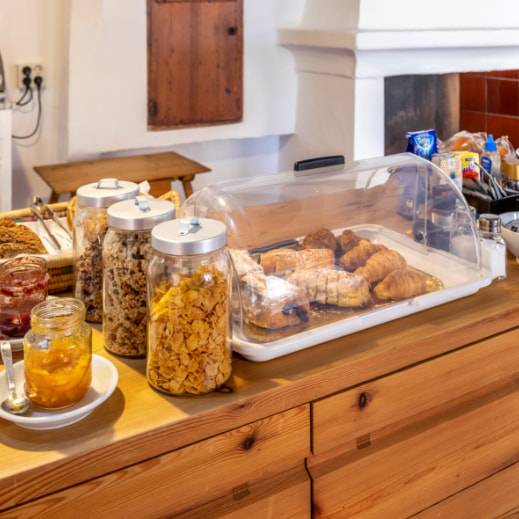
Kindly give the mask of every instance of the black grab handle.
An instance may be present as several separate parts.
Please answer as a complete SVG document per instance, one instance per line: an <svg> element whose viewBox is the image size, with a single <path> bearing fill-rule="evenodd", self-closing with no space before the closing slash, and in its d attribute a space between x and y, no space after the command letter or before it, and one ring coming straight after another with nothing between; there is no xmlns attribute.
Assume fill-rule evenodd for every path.
<svg viewBox="0 0 519 519"><path fill-rule="evenodd" d="M299 161L294 163L294 171L302 171L326 167L328 166L341 165L345 163L345 159L343 155L335 155L333 156L329 156L310 159Z"/></svg>

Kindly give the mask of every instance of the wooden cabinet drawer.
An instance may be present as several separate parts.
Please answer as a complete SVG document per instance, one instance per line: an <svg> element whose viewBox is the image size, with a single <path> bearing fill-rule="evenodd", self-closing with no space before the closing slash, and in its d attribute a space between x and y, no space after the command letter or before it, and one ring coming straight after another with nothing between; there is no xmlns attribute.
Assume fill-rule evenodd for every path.
<svg viewBox="0 0 519 519"><path fill-rule="evenodd" d="M515 518L519 517L519 494L518 490L519 472L519 464L514 464L473 486L414 516L413 519L496 519Z"/></svg>
<svg viewBox="0 0 519 519"><path fill-rule="evenodd" d="M304 405L183 448L53 494L0 514L2 518L14 517L18 519L36 516L40 519L61 517L88 518L110 517L110 519L134 517L171 517L204 505L221 498L241 502L244 506L253 501L263 490L259 482L269 480L286 471L300 469L299 475L303 474L305 461L310 452L310 429L309 406ZM301 484L300 479L294 478L292 486L297 487ZM307 503L311 502L309 485Z"/></svg>
<svg viewBox="0 0 519 519"><path fill-rule="evenodd" d="M234 488L232 495L228 494L195 509L179 515L175 515L175 519L311 519L311 484L309 476L303 465L289 471L278 474L267 480Z"/></svg>
<svg viewBox="0 0 519 519"><path fill-rule="evenodd" d="M341 448L361 447L373 441L374 433L395 424L405 424L406 420L432 409L482 390L496 384L504 383L519 373L519 330L515 330L454 352L326 398L313 404L312 411L313 454L319 455Z"/></svg>
<svg viewBox="0 0 519 519"><path fill-rule="evenodd" d="M378 519L388 517L409 517L485 479L519 460L519 381L513 381L508 384L451 408L438 415L410 425L382 438L368 448L345 452L320 463L309 461L308 468L312 479L313 495L313 510L316 517L340 517L370 519ZM448 518L460 516L451 514Z"/></svg>

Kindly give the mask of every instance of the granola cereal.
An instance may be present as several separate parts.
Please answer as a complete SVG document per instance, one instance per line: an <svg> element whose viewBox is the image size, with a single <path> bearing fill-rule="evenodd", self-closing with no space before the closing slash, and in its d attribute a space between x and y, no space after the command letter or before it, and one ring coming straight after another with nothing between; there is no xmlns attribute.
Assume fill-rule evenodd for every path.
<svg viewBox="0 0 519 519"><path fill-rule="evenodd" d="M75 297L84 302L86 309L86 320L92 322L101 322L102 318L102 309L103 305L102 300L103 295L102 284L102 243L108 227L104 227L97 235L85 248L81 255L77 258L74 265L75 279Z"/></svg>
<svg viewBox="0 0 519 519"><path fill-rule="evenodd" d="M142 357L146 355L147 346L146 337L147 314L146 293L146 273L152 252L151 239L151 231L139 232L112 231L107 235L103 248L103 330L105 347L111 352L128 357Z"/></svg>

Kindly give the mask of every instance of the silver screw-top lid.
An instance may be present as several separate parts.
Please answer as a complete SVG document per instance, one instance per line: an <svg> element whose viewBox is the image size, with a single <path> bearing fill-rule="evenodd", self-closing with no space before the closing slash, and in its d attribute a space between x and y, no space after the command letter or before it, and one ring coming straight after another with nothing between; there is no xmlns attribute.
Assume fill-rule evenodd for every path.
<svg viewBox="0 0 519 519"><path fill-rule="evenodd" d="M176 208L174 203L167 200L152 198L151 199L141 195L129 200L124 200L111 205L107 211L107 222L109 226L120 230L137 231L151 230L156 224L166 221L174 219Z"/></svg>
<svg viewBox="0 0 519 519"><path fill-rule="evenodd" d="M499 216L495 214L488 213L484 213L480 214L479 221L479 227L480 231L484 232L495 233L501 233L501 221Z"/></svg>
<svg viewBox="0 0 519 519"><path fill-rule="evenodd" d="M213 219L201 218L191 216L181 219L173 220L161 223L155 226L152 231L152 246L156 251L172 255L192 255L208 253L215 251L225 246L227 241L227 229L224 223Z"/></svg>
<svg viewBox="0 0 519 519"><path fill-rule="evenodd" d="M139 191L139 187L136 183L128 181L122 181L110 178L100 180L96 183L82 186L76 191L77 202L79 206L83 206L97 208L106 208L116 202L129 199L135 197Z"/></svg>

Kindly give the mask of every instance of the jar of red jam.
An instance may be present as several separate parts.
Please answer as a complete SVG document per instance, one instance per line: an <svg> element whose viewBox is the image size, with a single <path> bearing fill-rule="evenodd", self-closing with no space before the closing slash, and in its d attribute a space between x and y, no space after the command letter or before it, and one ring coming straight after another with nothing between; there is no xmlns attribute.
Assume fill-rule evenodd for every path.
<svg viewBox="0 0 519 519"><path fill-rule="evenodd" d="M92 376L92 332L90 326L84 322L86 312L84 303L76 298L62 298L50 299L35 306L31 313L31 328L24 337L24 360L25 392L32 403L44 408L55 409L66 407L80 400L87 392L91 384Z"/></svg>
<svg viewBox="0 0 519 519"><path fill-rule="evenodd" d="M5 261L0 264L0 333L9 337L23 337L30 327L30 314L33 307L47 298L48 286L50 277L48 273L45 259L37 256L22 256Z"/></svg>

